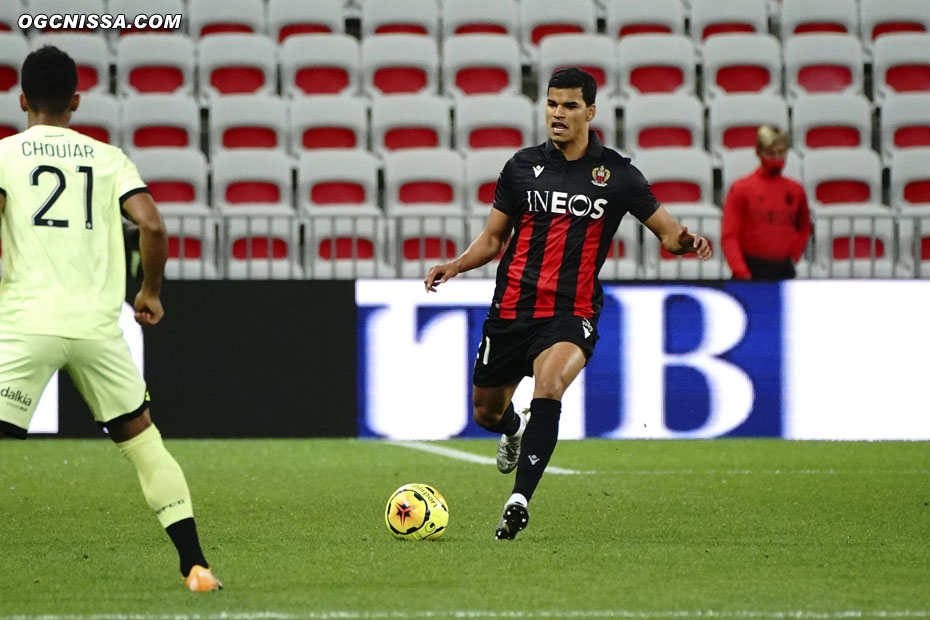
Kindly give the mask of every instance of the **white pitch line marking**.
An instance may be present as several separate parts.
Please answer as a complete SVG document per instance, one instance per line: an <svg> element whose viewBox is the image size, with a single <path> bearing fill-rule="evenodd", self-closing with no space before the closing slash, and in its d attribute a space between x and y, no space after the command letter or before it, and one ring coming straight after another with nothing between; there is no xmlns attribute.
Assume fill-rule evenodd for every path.
<svg viewBox="0 0 930 620"><path fill-rule="evenodd" d="M493 458L474 454L469 452L441 446L431 443L409 441L411 442L389 441L391 445L413 449L468 462L485 465L496 465L496 460ZM547 474L574 475L591 474L598 473L591 471L581 471L550 466L545 469Z"/></svg>

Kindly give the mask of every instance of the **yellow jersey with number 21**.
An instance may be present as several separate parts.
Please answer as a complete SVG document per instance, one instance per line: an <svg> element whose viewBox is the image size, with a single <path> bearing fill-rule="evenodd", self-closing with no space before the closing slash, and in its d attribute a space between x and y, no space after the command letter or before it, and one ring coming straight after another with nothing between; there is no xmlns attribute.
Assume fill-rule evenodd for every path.
<svg viewBox="0 0 930 620"><path fill-rule="evenodd" d="M37 125L0 141L0 192L6 197L0 227L2 239L2 278L0 282L0 331L91 339L110 338L120 333L117 322L125 294L125 262L121 206L130 195L147 190L135 166L121 150L64 127Z"/></svg>

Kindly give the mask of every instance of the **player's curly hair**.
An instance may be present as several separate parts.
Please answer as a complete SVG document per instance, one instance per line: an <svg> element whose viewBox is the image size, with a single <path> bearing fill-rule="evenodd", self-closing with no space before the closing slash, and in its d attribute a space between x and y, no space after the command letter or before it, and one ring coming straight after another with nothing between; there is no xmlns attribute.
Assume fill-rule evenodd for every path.
<svg viewBox="0 0 930 620"><path fill-rule="evenodd" d="M554 72L550 78L548 84L548 88L557 88L561 89L574 88L580 88L582 91L582 97L586 106L590 106L595 103L597 88L597 84L595 78L587 72L577 67L568 67Z"/></svg>
<svg viewBox="0 0 930 620"><path fill-rule="evenodd" d="M20 72L22 89L31 110L47 112L51 114L61 114L67 111L77 88L78 77L75 62L68 54L53 46L46 45L32 52L26 57Z"/></svg>

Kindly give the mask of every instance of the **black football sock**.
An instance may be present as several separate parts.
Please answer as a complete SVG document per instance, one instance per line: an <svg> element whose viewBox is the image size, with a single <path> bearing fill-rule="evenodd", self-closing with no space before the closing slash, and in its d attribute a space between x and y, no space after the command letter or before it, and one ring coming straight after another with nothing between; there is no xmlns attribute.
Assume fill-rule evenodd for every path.
<svg viewBox="0 0 930 620"><path fill-rule="evenodd" d="M557 400L542 398L536 398L531 401L530 419L523 434L513 493L520 493L529 501L541 478L557 443L561 403Z"/></svg>
<svg viewBox="0 0 930 620"><path fill-rule="evenodd" d="M508 435L512 435L518 431L520 426L520 419L516 414L512 401L503 413L501 418L497 423L490 425L484 425L479 422L477 423L487 430L494 433L500 433Z"/></svg>
<svg viewBox="0 0 930 620"><path fill-rule="evenodd" d="M199 565L205 568L210 568L201 549L194 519L186 518L167 526L166 531L177 549L179 556L182 576L187 577L194 565Z"/></svg>

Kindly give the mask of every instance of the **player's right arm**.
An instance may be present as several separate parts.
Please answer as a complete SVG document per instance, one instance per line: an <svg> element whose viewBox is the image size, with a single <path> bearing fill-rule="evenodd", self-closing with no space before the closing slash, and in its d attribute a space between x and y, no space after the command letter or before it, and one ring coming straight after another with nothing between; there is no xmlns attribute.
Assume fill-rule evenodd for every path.
<svg viewBox="0 0 930 620"><path fill-rule="evenodd" d="M136 321L141 324L156 325L165 314L159 299L168 249L167 233L162 219L149 192L138 192L128 197L122 204L122 210L131 221L137 225L140 231L140 252L143 275L143 281L134 303Z"/></svg>
<svg viewBox="0 0 930 620"><path fill-rule="evenodd" d="M438 285L443 283L460 273L479 267L486 264L499 255L509 238L512 226L509 216L496 208L492 208L491 213L483 230L472 242L462 255L450 262L434 266L430 271L424 281L427 292L435 292Z"/></svg>

